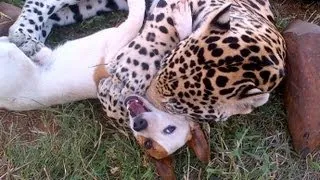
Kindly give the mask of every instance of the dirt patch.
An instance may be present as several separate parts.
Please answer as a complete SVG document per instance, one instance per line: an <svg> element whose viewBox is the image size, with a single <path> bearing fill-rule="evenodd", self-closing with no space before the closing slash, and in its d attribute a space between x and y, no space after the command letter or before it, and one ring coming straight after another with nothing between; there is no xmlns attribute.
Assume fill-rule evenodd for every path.
<svg viewBox="0 0 320 180"><path fill-rule="evenodd" d="M17 112L11 112L4 110L0 110L0 176L6 173L9 169L13 169L12 165L8 162L5 156L5 150L6 146L14 140L18 139L23 142L32 143L36 140L39 135L57 133L60 127L57 125L55 117L53 113L42 111Z"/></svg>
<svg viewBox="0 0 320 180"><path fill-rule="evenodd" d="M56 122L54 114L46 111L41 111L17 112L11 112L3 110L0 110L0 126L1 130L0 137L1 138L0 145L0 156L3 155L3 151L5 146L12 138L17 138L17 135L21 141L26 141L31 142L35 140L39 134L57 133L59 128Z"/></svg>

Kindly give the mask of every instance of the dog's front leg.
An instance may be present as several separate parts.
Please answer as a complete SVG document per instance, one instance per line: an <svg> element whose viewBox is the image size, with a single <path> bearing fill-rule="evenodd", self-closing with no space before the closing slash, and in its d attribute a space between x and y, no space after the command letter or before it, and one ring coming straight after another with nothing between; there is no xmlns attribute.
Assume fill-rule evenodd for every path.
<svg viewBox="0 0 320 180"><path fill-rule="evenodd" d="M145 0L128 0L129 12L128 18L121 24L116 28L112 28L112 29L108 35L107 40L108 40L106 45L105 56L106 62L109 62L109 68L112 68L116 63L115 56L121 48L128 44L132 40L137 36L143 24L145 11L146 7L145 2ZM109 70L112 71L111 69Z"/></svg>
<svg viewBox="0 0 320 180"><path fill-rule="evenodd" d="M32 62L19 48L12 43L10 43L7 37L1 37L0 40L0 108L3 108L11 110L19 110L20 104L20 99L16 98L20 96L23 100L25 94L26 95L32 93L27 90L29 86L36 86L39 71L37 65Z"/></svg>

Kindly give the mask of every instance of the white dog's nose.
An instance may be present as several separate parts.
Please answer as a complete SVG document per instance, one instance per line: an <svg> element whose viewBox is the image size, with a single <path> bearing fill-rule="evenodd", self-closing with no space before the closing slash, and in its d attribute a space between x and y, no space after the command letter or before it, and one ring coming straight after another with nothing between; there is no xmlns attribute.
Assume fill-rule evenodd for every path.
<svg viewBox="0 0 320 180"><path fill-rule="evenodd" d="M144 118L138 117L134 119L133 129L138 132L147 128L148 127L148 123Z"/></svg>

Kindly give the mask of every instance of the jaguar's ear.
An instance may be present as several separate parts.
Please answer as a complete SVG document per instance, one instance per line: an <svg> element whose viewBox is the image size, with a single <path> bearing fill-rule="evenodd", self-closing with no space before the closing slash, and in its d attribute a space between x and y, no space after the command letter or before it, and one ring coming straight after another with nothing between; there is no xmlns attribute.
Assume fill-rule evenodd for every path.
<svg viewBox="0 0 320 180"><path fill-rule="evenodd" d="M207 17L203 25L204 26L206 26L205 30L215 30L221 32L228 31L230 28L230 15L231 3L225 3L222 7L215 11L212 11Z"/></svg>
<svg viewBox="0 0 320 180"><path fill-rule="evenodd" d="M270 95L269 94L269 93L262 92L261 90L257 88L254 88L242 93L241 92L240 98L238 101L236 109L237 107L238 111L238 114L247 114L251 112L254 108L264 105L268 100Z"/></svg>

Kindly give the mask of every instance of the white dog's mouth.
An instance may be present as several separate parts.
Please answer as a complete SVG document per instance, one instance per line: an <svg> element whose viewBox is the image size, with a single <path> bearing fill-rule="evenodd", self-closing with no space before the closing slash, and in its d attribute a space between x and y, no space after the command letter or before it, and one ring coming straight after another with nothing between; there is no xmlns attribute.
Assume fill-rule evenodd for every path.
<svg viewBox="0 0 320 180"><path fill-rule="evenodd" d="M144 113L145 112L150 112L152 111L148 109L140 98L136 96L130 96L126 98L125 103L126 106L128 111L129 111L130 116L133 118L140 114Z"/></svg>

